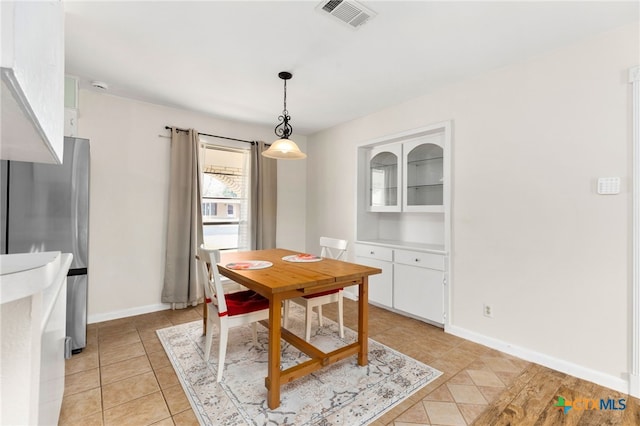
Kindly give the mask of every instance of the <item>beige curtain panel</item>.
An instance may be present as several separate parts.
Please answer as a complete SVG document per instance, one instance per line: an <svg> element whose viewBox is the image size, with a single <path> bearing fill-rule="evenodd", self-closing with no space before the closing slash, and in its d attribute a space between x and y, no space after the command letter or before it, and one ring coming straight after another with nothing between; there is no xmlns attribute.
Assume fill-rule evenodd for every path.
<svg viewBox="0 0 640 426"><path fill-rule="evenodd" d="M266 158L261 155L263 151L267 149L266 143L260 141L252 145L251 156L251 235L252 249L263 249L276 248L276 225L277 203L277 160Z"/></svg>
<svg viewBox="0 0 640 426"><path fill-rule="evenodd" d="M192 129L188 131L179 131L173 127L171 141L170 178L168 224L164 286L161 300L165 303L171 303L173 308L183 308L195 304L203 298L203 287L199 283L195 256L198 248L203 242L200 177L199 144L198 132Z"/></svg>

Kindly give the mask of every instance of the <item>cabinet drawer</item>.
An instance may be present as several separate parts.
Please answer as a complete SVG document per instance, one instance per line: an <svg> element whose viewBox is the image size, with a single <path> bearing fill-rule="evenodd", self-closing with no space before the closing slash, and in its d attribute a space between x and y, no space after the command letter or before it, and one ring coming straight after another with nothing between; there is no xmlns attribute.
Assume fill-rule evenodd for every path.
<svg viewBox="0 0 640 426"><path fill-rule="evenodd" d="M355 255L358 257L363 257L381 260L388 261L393 261L393 252L392 248L371 245L361 244L355 244Z"/></svg>
<svg viewBox="0 0 640 426"><path fill-rule="evenodd" d="M395 262L401 264L427 268L444 271L444 255L405 250L395 250Z"/></svg>

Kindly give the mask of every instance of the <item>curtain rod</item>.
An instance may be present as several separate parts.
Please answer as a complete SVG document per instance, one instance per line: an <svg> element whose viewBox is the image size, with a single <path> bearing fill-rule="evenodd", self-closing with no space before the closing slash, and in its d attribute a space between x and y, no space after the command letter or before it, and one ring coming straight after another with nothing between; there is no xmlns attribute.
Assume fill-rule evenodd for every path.
<svg viewBox="0 0 640 426"><path fill-rule="evenodd" d="M257 142L251 141L234 138L216 135L199 132L197 133L201 135L212 137L229 140L237 141L247 143L253 145ZM183 129L175 127L176 131L188 132L190 130L188 129ZM169 130L174 128L170 126L169 126L164 126L166 127L164 128Z"/></svg>

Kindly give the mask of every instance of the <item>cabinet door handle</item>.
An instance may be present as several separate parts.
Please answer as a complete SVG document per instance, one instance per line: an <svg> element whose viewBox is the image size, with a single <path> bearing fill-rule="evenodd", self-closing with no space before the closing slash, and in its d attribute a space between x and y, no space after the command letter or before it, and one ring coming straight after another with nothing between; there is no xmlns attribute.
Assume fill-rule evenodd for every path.
<svg viewBox="0 0 640 426"><path fill-rule="evenodd" d="M420 260L421 259L417 258L416 257L415 262L419 262Z"/></svg>
<svg viewBox="0 0 640 426"><path fill-rule="evenodd" d="M374 251L370 251L370 254L373 255L376 253Z"/></svg>

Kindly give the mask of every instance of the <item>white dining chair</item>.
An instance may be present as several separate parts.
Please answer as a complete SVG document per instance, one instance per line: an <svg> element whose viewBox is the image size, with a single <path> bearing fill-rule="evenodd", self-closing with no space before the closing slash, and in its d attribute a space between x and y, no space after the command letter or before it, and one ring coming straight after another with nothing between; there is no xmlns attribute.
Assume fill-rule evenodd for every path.
<svg viewBox="0 0 640 426"><path fill-rule="evenodd" d="M252 324L253 340L255 346L257 342L257 335L256 322L269 319L269 300L251 290L239 291L231 293L224 292L217 266L220 260L220 254L218 250L212 249L200 248L197 253L205 280L204 284L208 315L207 320L204 357L205 361L209 361L213 335L213 325L215 324L219 331L219 336L217 382L222 380L229 330L234 327L248 324Z"/></svg>
<svg viewBox="0 0 640 426"><path fill-rule="evenodd" d="M339 334L341 338L344 338L343 309L343 289L332 290L313 295L299 297L291 299L285 300L284 305L284 327L288 328L290 302L292 301L304 307L306 311L305 318L305 341L310 341L313 307L317 310L319 327L323 326L322 306L329 303L338 302L338 314ZM340 260L346 252L348 243L347 240L324 237L320 237L321 257L325 257Z"/></svg>

